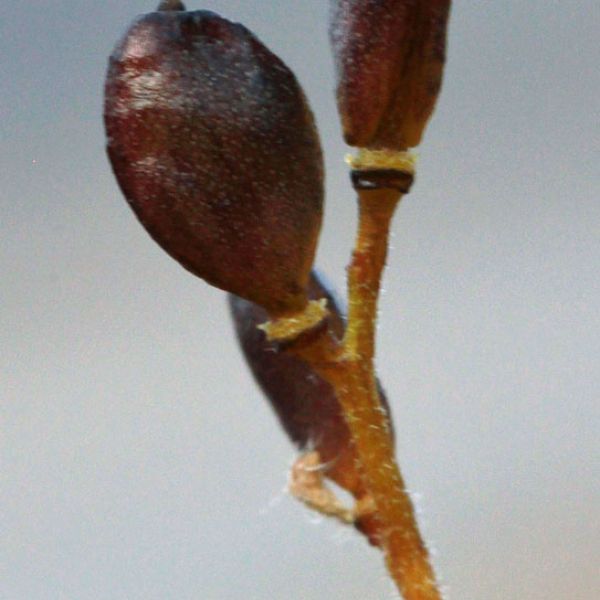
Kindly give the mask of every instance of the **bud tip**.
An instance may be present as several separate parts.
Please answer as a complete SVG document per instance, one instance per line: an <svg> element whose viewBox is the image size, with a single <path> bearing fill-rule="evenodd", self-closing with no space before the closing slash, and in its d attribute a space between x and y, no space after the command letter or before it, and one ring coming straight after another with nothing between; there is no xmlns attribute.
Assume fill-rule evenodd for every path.
<svg viewBox="0 0 600 600"><path fill-rule="evenodd" d="M185 5L179 0L161 0L157 9L159 11L185 11L186 9Z"/></svg>

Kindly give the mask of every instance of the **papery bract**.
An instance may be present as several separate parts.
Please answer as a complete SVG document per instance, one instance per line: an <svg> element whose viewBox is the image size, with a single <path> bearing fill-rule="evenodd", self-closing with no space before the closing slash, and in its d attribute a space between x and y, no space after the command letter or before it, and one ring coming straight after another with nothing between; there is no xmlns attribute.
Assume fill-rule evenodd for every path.
<svg viewBox="0 0 600 600"><path fill-rule="evenodd" d="M272 316L301 310L306 302L306 289L322 217L323 185L322 156L313 118L300 87L291 71L245 28L206 11L185 12L178 0L163 0L159 11L137 17L111 56L105 90L105 119L108 153L120 187L142 224L156 241L185 268L214 285L264 306Z"/></svg>
<svg viewBox="0 0 600 600"><path fill-rule="evenodd" d="M330 31L338 77L337 100L345 137L348 144L365 148L401 150L416 146L420 142L424 128L433 110L441 84L445 57L446 27L451 0L332 0L332 12Z"/></svg>
<svg viewBox="0 0 600 600"><path fill-rule="evenodd" d="M363 497L365 492L349 430L344 420L340 406L332 386L318 375L303 361L289 352L281 350L276 343L268 342L264 333L257 326L268 318L264 310L252 303L230 294L229 302L239 342L247 362L256 380L275 411L282 426L292 441L301 449L318 451L325 476L353 494L356 499ZM310 279L309 294L311 299L326 298L329 311L328 324L334 334L340 338L344 335L345 318L335 297L324 281L323 277L313 272ZM370 517L356 523L373 543L377 543L377 525ZM392 426L389 416L389 406L383 391L379 385L379 391L382 405L388 417L391 432Z"/></svg>

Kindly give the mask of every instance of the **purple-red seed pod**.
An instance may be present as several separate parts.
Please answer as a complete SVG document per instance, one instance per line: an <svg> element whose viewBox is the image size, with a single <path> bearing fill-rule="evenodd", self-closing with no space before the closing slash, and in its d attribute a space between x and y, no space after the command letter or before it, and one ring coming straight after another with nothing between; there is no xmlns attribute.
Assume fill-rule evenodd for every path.
<svg viewBox="0 0 600 600"><path fill-rule="evenodd" d="M446 29L451 0L332 0L332 13L330 33L338 75L337 98L345 139L349 145L372 149L406 150L419 144L426 124L433 110L441 85L445 59Z"/></svg>
<svg viewBox="0 0 600 600"><path fill-rule="evenodd" d="M323 465L323 472L330 479L351 493L358 499L365 495L353 444L338 401L332 386L318 375L301 359L279 348L276 343L268 342L264 332L256 327L269 318L261 307L233 295L229 295L230 307L241 349L255 379L275 411L282 426L291 440L300 448L318 451ZM336 336L340 338L344 335L345 319L333 294L326 286L322 277L313 272L310 279L309 294L311 299L328 298L329 326ZM374 543L378 543L378 526L372 517L366 517L356 525ZM389 418L389 405L381 387L378 386L383 407Z"/></svg>
<svg viewBox="0 0 600 600"><path fill-rule="evenodd" d="M321 149L311 113L293 73L246 28L206 11L186 12L179 0L163 0L158 11L137 17L110 57L105 90L105 119L108 154L121 189L138 218L156 242L187 269L212 284L264 306L272 316L301 310L306 302L306 288L322 219L323 173Z"/></svg>

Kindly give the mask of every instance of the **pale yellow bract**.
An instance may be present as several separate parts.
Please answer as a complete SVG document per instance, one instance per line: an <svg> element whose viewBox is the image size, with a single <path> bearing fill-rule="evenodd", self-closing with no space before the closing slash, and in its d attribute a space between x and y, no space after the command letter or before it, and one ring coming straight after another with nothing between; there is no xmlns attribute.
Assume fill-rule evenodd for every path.
<svg viewBox="0 0 600 600"><path fill-rule="evenodd" d="M345 158L348 165L354 170L385 170L389 169L396 170L414 175L417 158L416 154L410 151L398 151L385 149L374 150L361 147L356 155L348 154Z"/></svg>
<svg viewBox="0 0 600 600"><path fill-rule="evenodd" d="M294 339L302 333L315 327L328 316L329 312L327 308L327 298L320 298L322 299L310 301L302 312L289 317L284 317L258 325L258 328L264 331L269 341L289 341Z"/></svg>

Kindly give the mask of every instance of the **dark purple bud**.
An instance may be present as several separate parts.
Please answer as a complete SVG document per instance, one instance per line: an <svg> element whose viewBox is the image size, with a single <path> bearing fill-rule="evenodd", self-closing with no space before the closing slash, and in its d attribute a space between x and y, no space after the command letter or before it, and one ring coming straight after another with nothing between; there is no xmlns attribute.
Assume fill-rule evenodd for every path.
<svg viewBox="0 0 600 600"><path fill-rule="evenodd" d="M364 148L402 151L419 144L426 124L433 110L441 85L445 58L446 28L451 0L333 0L332 17L330 31L338 75L337 100L345 137L348 144Z"/></svg>
<svg viewBox="0 0 600 600"><path fill-rule="evenodd" d="M206 11L185 12L180 2L166 0L160 4L160 11L137 17L111 56L105 91L105 119L108 154L121 189L141 223L158 244L188 270L216 286L260 304L273 316L302 310L306 302L306 288L322 219L323 175L321 150L312 115L297 81L288 68L245 28Z"/></svg>
<svg viewBox="0 0 600 600"><path fill-rule="evenodd" d="M263 331L256 327L269 319L263 308L230 294L229 301L232 315L241 349L255 379L275 411L282 426L290 438L299 448L318 451L327 477L351 493L358 499L365 494L361 480L354 447L336 395L332 387L299 358L281 349L276 343L268 342ZM309 294L311 299L327 298L329 311L328 326L340 338L344 335L345 319L333 294L326 286L322 278L313 272L310 279ZM375 544L377 536L376 525L369 517L356 524ZM382 405L389 418L389 405L380 385L379 388Z"/></svg>
<svg viewBox="0 0 600 600"><path fill-rule="evenodd" d="M159 5L157 11L185 11L185 5L179 0L162 0Z"/></svg>

